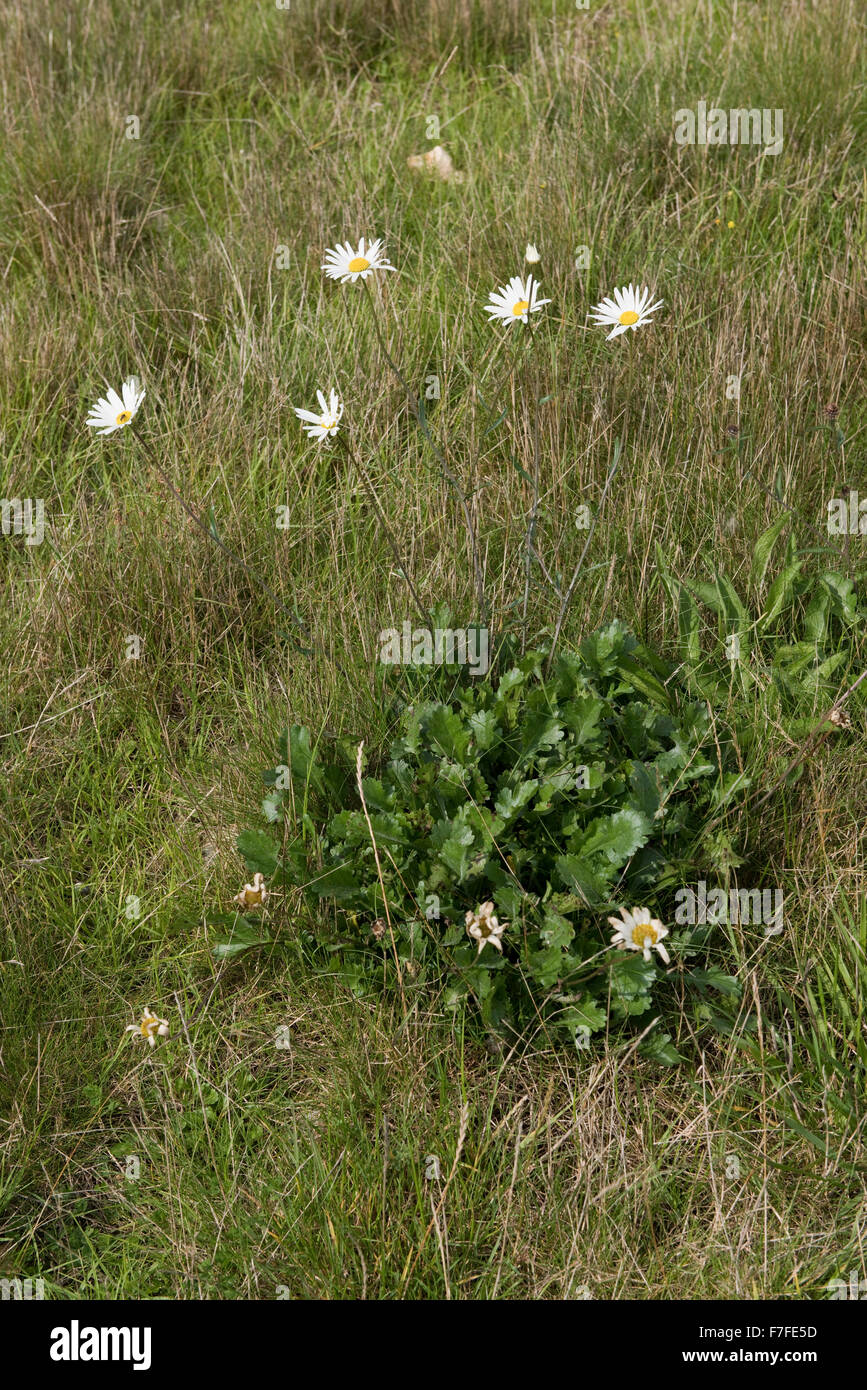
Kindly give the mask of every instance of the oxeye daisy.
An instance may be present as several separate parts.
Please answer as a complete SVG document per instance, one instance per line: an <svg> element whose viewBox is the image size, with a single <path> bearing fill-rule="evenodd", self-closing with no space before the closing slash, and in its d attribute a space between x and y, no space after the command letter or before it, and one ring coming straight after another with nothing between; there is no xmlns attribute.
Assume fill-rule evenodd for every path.
<svg viewBox="0 0 867 1390"><path fill-rule="evenodd" d="M525 253L525 260L527 264L538 264L541 258L536 245L528 242Z"/></svg>
<svg viewBox="0 0 867 1390"><path fill-rule="evenodd" d="M320 414L299 408L294 408L294 414L305 423L303 427L310 438L315 438L321 441L328 440L337 433L339 422L343 413L343 406L335 390L330 390L328 402L321 391L317 391L317 397L320 407Z"/></svg>
<svg viewBox="0 0 867 1390"><path fill-rule="evenodd" d="M651 291L646 287L639 293L638 287L631 285L615 290L612 298L606 298L592 310L596 323L612 327L612 331L607 335L609 340L623 333L628 329L637 329L650 321L650 315L662 306L664 301L659 301L650 305Z"/></svg>
<svg viewBox="0 0 867 1390"><path fill-rule="evenodd" d="M137 412L145 395L145 391L136 377L131 376L122 384L122 396L118 395L113 389L109 388L106 397L98 400L87 419L88 426L98 429L99 433L106 435L124 427L129 424Z"/></svg>
<svg viewBox="0 0 867 1390"><path fill-rule="evenodd" d="M235 897L234 901L243 908L262 905L267 901L268 894L265 884L265 879L260 871L254 875L252 884L248 883Z"/></svg>
<svg viewBox="0 0 867 1390"><path fill-rule="evenodd" d="M436 176L445 181L454 180L459 182L463 180L463 173L459 173L455 170L451 156L442 146L438 145L422 155L409 156L407 160L408 167L417 172L425 172Z"/></svg>
<svg viewBox="0 0 867 1390"><path fill-rule="evenodd" d="M138 1037L144 1038L152 1049L155 1045L157 1036L167 1037L169 1033L169 1025L168 1021L158 1018L149 1008L145 1008L141 1022L137 1024L128 1025L125 1031L132 1032Z"/></svg>
<svg viewBox="0 0 867 1390"><path fill-rule="evenodd" d="M491 900L481 904L476 912L468 911L465 918L468 933L478 944L477 955L480 954L486 944L490 944L502 954L502 946L500 938L507 927L509 923L500 923L494 913L494 904Z"/></svg>
<svg viewBox="0 0 867 1390"><path fill-rule="evenodd" d="M321 267L329 277L344 283L348 281L355 282L359 277L365 279L371 272L379 270L396 270L382 255L383 243L381 239L374 239L366 249L365 238L361 237L357 251L348 243L326 251L326 259Z"/></svg>
<svg viewBox="0 0 867 1390"><path fill-rule="evenodd" d="M608 921L616 929L611 944L625 949L642 951L645 961L650 961L651 948L655 949L666 964L670 964L670 958L661 941L669 932L658 919L652 919L647 908L637 907L629 911L621 907L621 919L609 916Z"/></svg>
<svg viewBox="0 0 867 1390"><path fill-rule="evenodd" d="M518 321L527 324L531 313L552 302L548 299L537 299L539 285L530 274L525 281L518 276L512 277L507 287L500 287L498 291L492 292L485 310L491 317L491 321L498 318L508 324Z"/></svg>

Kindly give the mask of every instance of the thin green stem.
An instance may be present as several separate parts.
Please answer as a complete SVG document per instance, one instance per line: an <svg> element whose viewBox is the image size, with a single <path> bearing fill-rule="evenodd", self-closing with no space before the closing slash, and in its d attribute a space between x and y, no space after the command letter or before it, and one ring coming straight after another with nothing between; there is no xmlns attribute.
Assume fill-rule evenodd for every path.
<svg viewBox="0 0 867 1390"><path fill-rule="evenodd" d="M362 286L369 304L376 337L387 364L406 394L411 410L429 446L440 465L444 477L457 497L460 506L471 551L477 596L482 622L487 623L487 609L484 590L484 580L479 558L477 540L464 491L449 464L441 447L431 433L420 398L411 388L402 371L394 361L388 349L380 324L374 301L366 282L362 279Z"/></svg>
<svg viewBox="0 0 867 1390"><path fill-rule="evenodd" d="M522 655L526 649L527 634L526 629L529 602L530 580L539 502L540 455L539 426L539 380L538 367L534 360L530 381L532 390L531 395L533 406L533 491L531 512L528 524L525 548L525 574L522 616Z"/></svg>
<svg viewBox="0 0 867 1390"><path fill-rule="evenodd" d="M592 523L584 546L566 592L562 599L547 661L547 669L550 670L562 627L569 607L591 542L610 486L619 467L620 451L620 440L615 441L615 455L612 467L607 477L597 511Z"/></svg>
<svg viewBox="0 0 867 1390"><path fill-rule="evenodd" d="M349 443L348 439L342 438L341 443L347 458L360 474L377 516L378 521L382 527L396 563L409 589L424 626L432 632L430 619L425 610L424 605L401 555L399 547L387 520L372 483L364 467Z"/></svg>
<svg viewBox="0 0 867 1390"><path fill-rule="evenodd" d="M266 582L259 571L251 566L231 549L187 502L162 467L149 443L140 436L136 436L139 446L147 457L149 462L186 513L201 531L211 539L226 555L233 563L242 568L255 579L260 587L280 608L291 614L293 620L303 633L306 639L310 641L310 633L305 623Z"/></svg>

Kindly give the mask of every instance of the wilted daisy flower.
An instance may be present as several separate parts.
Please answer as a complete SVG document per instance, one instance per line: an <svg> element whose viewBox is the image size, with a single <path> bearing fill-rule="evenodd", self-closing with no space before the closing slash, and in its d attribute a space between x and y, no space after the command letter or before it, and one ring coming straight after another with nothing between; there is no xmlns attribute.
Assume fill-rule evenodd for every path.
<svg viewBox="0 0 867 1390"><path fill-rule="evenodd" d="M499 923L497 918L494 914L494 905L492 901L488 901L481 904L476 912L468 911L465 918L468 934L479 943L477 954L480 954L485 945L489 943L502 953L502 947L500 938L507 927L509 923Z"/></svg>
<svg viewBox="0 0 867 1390"><path fill-rule="evenodd" d="M136 377L131 376L122 384L122 398L113 389L109 389L106 397L98 400L87 419L88 426L98 429L99 433L107 435L129 424L137 412L146 392Z"/></svg>
<svg viewBox="0 0 867 1390"><path fill-rule="evenodd" d="M459 182L463 180L463 174L456 171L449 153L442 146L438 145L421 155L413 155L408 157L407 164L414 172L425 172L437 176L445 181L455 180Z"/></svg>
<svg viewBox="0 0 867 1390"><path fill-rule="evenodd" d="M124 1031L132 1032L138 1037L144 1037L152 1049L155 1045L157 1036L167 1037L169 1033L169 1025L168 1021L158 1018L149 1008L145 1008L141 1022L137 1024L128 1025Z"/></svg>
<svg viewBox="0 0 867 1390"><path fill-rule="evenodd" d="M609 340L630 328L636 329L650 321L650 315L663 305L663 300L650 305L651 291L645 287L639 295L638 287L630 286L615 290L612 298L606 298L592 310L597 323L607 326L612 325L612 332L607 335Z"/></svg>
<svg viewBox="0 0 867 1390"><path fill-rule="evenodd" d="M651 948L655 948L666 965L671 961L665 948L660 942L669 932L658 919L652 919L648 910L642 907L636 907L630 912L623 908L620 909L622 921L615 917L608 917L609 924L616 928L611 944L627 949L643 951L645 961L649 961Z"/></svg>
<svg viewBox="0 0 867 1390"><path fill-rule="evenodd" d="M335 390L330 390L328 403L322 391L317 391L317 398L321 408L320 414L294 407L295 416L307 423L303 426L309 437L327 441L337 433L338 425L343 413L343 407Z"/></svg>
<svg viewBox="0 0 867 1390"><path fill-rule="evenodd" d="M537 248L534 244L528 242L525 253L525 261L529 264L537 264L541 258Z"/></svg>
<svg viewBox="0 0 867 1390"><path fill-rule="evenodd" d="M329 277L344 283L348 281L355 282L359 277L363 279L374 270L396 270L382 256L383 241L376 238L365 250L365 238L361 237L357 251L348 243L326 251L326 260L321 267Z"/></svg>
<svg viewBox="0 0 867 1390"><path fill-rule="evenodd" d="M254 875L252 884L246 884L233 900L243 908L265 904L268 895L265 885L265 879L260 871Z"/></svg>
<svg viewBox="0 0 867 1390"><path fill-rule="evenodd" d="M497 317L507 323L512 323L518 320L525 324L529 321L529 314L550 303L550 299L537 299L538 284L530 274L524 282L518 275L510 280L509 285L491 293L485 309L491 316L491 321Z"/></svg>

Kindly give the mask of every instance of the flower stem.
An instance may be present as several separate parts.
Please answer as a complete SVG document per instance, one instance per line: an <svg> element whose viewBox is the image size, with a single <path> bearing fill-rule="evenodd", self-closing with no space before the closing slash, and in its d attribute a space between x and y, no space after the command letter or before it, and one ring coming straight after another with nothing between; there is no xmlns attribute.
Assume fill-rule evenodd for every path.
<svg viewBox="0 0 867 1390"><path fill-rule="evenodd" d="M201 531L217 544L232 562L242 568L255 579L260 587L280 608L291 614L294 623L300 628L306 639L310 641L310 632L303 620L276 593L266 582L259 571L251 566L231 549L187 502L168 476L158 461L152 448L141 436L136 436L140 447L165 485L180 504L186 513Z"/></svg>
<svg viewBox="0 0 867 1390"><path fill-rule="evenodd" d="M411 410L428 444L441 467L444 477L454 492L460 505L471 550L477 597L482 621L487 624L487 607L485 599L483 576L479 559L477 541L465 494L457 478L451 469L442 449L431 433L420 397L412 390L403 373L391 356L383 335L372 296L366 282L362 279L362 286L370 307L376 337L387 364L406 394Z"/></svg>
<svg viewBox="0 0 867 1390"><path fill-rule="evenodd" d="M561 604L545 668L550 670L559 636L587 553L606 497L619 465L621 449L621 439L615 440L614 460L606 480L597 510L588 533L586 541Z"/></svg>
<svg viewBox="0 0 867 1390"><path fill-rule="evenodd" d="M522 656L526 650L527 633L526 629L529 599L531 568L534 551L533 543L536 529L539 501L540 456L539 439L539 378L538 367L535 361L530 375L531 395L533 406L533 494L531 511L527 529L525 548L525 576L522 615Z"/></svg>
<svg viewBox="0 0 867 1390"><path fill-rule="evenodd" d="M366 471L345 437L340 441L349 460L359 472L380 524L385 534L397 566L406 582L424 626L432 632L431 623L408 569L403 560L396 540L386 518L371 481Z"/></svg>

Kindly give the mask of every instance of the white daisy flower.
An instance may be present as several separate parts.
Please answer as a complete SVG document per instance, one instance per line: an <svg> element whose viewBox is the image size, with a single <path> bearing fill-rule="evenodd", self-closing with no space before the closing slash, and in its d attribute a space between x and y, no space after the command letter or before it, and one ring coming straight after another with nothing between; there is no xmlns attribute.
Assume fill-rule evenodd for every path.
<svg viewBox="0 0 867 1390"><path fill-rule="evenodd" d="M157 1036L166 1037L169 1033L169 1025L168 1021L158 1018L149 1008L145 1008L141 1022L137 1024L128 1025L124 1031L132 1032L138 1037L144 1037L152 1049L155 1045Z"/></svg>
<svg viewBox="0 0 867 1390"><path fill-rule="evenodd" d="M344 283L348 281L355 282L359 277L365 279L372 271L397 269L382 257L383 239L375 239L365 250L365 238L361 237L357 251L348 243L326 251L326 260L321 267L329 277Z"/></svg>
<svg viewBox="0 0 867 1390"><path fill-rule="evenodd" d="M494 913L494 905L492 901L488 901L481 904L476 912L468 911L465 918L468 934L478 942L478 956L486 944L490 944L503 954L500 938L509 924L505 923L500 924Z"/></svg>
<svg viewBox="0 0 867 1390"><path fill-rule="evenodd" d="M491 293L485 309L491 316L491 322L497 317L509 325L517 320L525 324L529 322L529 314L550 303L550 299L537 299L538 284L530 274L524 282L519 276L512 277L508 286Z"/></svg>
<svg viewBox="0 0 867 1390"><path fill-rule="evenodd" d="M534 244L528 242L525 253L525 262L528 264L538 264L541 258L537 248Z"/></svg>
<svg viewBox="0 0 867 1390"><path fill-rule="evenodd" d="M107 435L129 424L137 412L145 395L145 391L136 377L131 375L122 385L122 398L113 389L109 389L106 397L98 400L87 419L88 426L98 429L99 434Z"/></svg>
<svg viewBox="0 0 867 1390"><path fill-rule="evenodd" d="M605 299L592 310L596 323L612 327L612 332L607 335L607 340L624 333L628 328L636 329L650 322L650 315L664 305L662 300L650 305L651 292L646 286L639 295L638 287L630 284L628 288L615 289L613 296Z"/></svg>
<svg viewBox="0 0 867 1390"><path fill-rule="evenodd" d="M608 917L609 924L617 929L610 944L631 950L639 950L643 952L645 961L650 961L651 948L655 949L666 964L671 962L665 947L661 945L662 938L668 935L668 929L657 919L652 919L648 910L642 907L635 907L631 912L621 907L621 920L615 917Z"/></svg>
<svg viewBox="0 0 867 1390"><path fill-rule="evenodd" d="M246 884L233 900L243 908L261 905L266 902L268 895L265 885L265 879L260 871L254 875L252 884Z"/></svg>
<svg viewBox="0 0 867 1390"><path fill-rule="evenodd" d="M328 440L337 433L339 422L343 413L343 406L335 390L330 390L328 402L321 391L317 391L317 397L320 407L320 414L299 408L293 408L297 417L306 422L303 427L310 438L315 438L321 441Z"/></svg>

